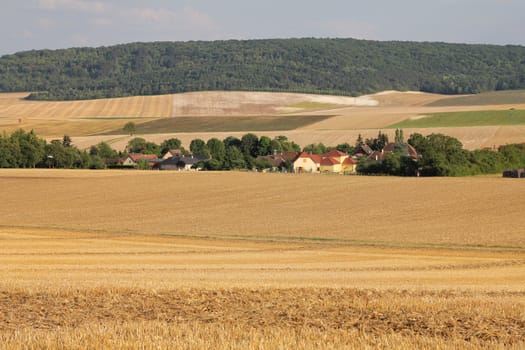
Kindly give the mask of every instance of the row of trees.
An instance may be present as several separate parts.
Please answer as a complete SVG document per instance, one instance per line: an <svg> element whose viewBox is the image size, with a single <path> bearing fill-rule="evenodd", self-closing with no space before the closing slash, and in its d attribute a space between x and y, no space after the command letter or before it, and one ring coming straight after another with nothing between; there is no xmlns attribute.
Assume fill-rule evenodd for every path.
<svg viewBox="0 0 525 350"><path fill-rule="evenodd" d="M360 162L358 166L358 172L365 174L383 174L403 176L413 176L417 174L424 176L463 176L483 174L499 173L508 168L520 168L525 166L525 144L513 144L501 146L496 150L478 150L470 151L464 149L460 141L452 137L441 134L432 134L425 136L415 133L406 141L417 150L419 156L417 160L412 159L407 153L407 143L404 142L402 134L397 134L393 153L386 154L382 162Z"/></svg>
<svg viewBox="0 0 525 350"><path fill-rule="evenodd" d="M6 132L0 138L0 168L29 168L42 167L65 168L88 168L97 169L105 167L105 159L121 158L128 153L156 154L159 158L169 150L180 149L183 154L191 154L209 158L200 165L207 170L251 169L268 167L268 161L256 157L289 151L296 152L304 151L320 154L336 149L351 154L356 147L366 144L374 150L381 150L388 142L388 136L380 131L376 138L366 139L364 143L360 135L353 146L345 143L332 147L327 147L321 143L309 145L303 148L283 136L272 138L248 133L239 138L231 136L223 140L212 138L206 141L199 139L192 140L187 151L178 138L167 139L159 145L138 137L130 140L124 152L118 152L105 142L91 147L87 152L72 145L71 137L64 136L62 140L53 140L48 143L36 135L33 131L27 132L20 129L7 136ZM403 130L396 130L394 145L394 152L386 154L382 162L359 160L358 172L364 174L385 174L403 176L413 176L417 174L424 176L461 176L501 172L507 168L525 167L525 144L514 144L502 146L495 150L481 150L469 151L464 149L460 141L452 137L441 134L432 134L425 136L418 133L412 134L405 143ZM410 157L407 150L408 145L414 146L420 157L416 160ZM291 168L290 161L285 167Z"/></svg>
<svg viewBox="0 0 525 350"><path fill-rule="evenodd" d="M252 90L323 93L357 95L392 89L401 90L416 90L450 94L475 93L483 91L525 88L525 46L474 45L406 42L384 42L348 39L286 39L282 40L237 40L206 42L170 42L138 43L96 48L75 48L63 50L36 50L0 57L0 92L27 91L41 91L29 97L33 99L68 100L211 90Z"/></svg>
<svg viewBox="0 0 525 350"><path fill-rule="evenodd" d="M0 168L29 168L42 167L65 168L104 168L105 165L101 157L89 153L85 151L80 150L72 145L70 137L64 136L62 140L53 140L49 143L37 136L33 131L27 132L21 129L9 135L5 133L0 136Z"/></svg>

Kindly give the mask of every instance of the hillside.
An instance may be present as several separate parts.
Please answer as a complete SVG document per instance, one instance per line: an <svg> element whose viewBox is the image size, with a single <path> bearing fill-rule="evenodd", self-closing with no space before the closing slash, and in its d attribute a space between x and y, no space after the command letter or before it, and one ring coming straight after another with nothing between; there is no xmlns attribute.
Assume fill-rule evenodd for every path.
<svg viewBox="0 0 525 350"><path fill-rule="evenodd" d="M138 95L149 95L210 90L246 90L326 93L348 95L359 95L388 90L411 90L451 94L474 93L486 91L525 88L525 46L509 46L400 42L383 42L349 39L283 39L279 40L254 40L240 41L136 43L109 47L29 51L0 57L0 92L40 91L31 95L31 99L71 100Z"/></svg>

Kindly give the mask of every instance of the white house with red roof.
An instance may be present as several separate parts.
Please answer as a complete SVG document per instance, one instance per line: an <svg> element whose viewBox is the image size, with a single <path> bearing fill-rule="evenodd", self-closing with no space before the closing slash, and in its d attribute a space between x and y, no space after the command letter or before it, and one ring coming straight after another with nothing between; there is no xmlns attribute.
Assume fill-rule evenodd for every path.
<svg viewBox="0 0 525 350"><path fill-rule="evenodd" d="M319 173L321 168L321 164L322 156L305 152L301 152L293 162L293 169L295 173Z"/></svg>

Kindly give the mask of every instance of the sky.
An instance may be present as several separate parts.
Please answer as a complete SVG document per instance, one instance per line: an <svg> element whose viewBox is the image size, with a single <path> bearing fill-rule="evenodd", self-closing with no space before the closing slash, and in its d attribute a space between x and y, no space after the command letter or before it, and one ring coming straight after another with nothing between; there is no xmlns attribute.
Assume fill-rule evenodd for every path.
<svg viewBox="0 0 525 350"><path fill-rule="evenodd" d="M506 44L525 45L525 0L519 0L286 0L152 0L146 1L128 0L0 0L0 55L35 49L51 49L88 46L93 47L133 42L284 38L314 37L319 38L353 38L375 40L433 41L460 43Z"/></svg>

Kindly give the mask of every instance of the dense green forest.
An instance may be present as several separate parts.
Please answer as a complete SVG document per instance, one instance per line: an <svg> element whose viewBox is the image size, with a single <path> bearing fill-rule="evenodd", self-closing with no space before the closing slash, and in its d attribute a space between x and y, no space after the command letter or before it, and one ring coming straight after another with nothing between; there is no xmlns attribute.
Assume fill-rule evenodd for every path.
<svg viewBox="0 0 525 350"><path fill-rule="evenodd" d="M525 88L525 46L466 45L462 44L400 42L383 42L349 39L276 39L266 40L195 42L168 42L138 43L96 48L76 48L61 50L43 50L22 52L0 57L0 92L33 91L31 99L65 100L173 93L208 90L248 90L283 91L358 95L392 89L401 90L415 90L449 94L472 93L487 91Z"/></svg>

